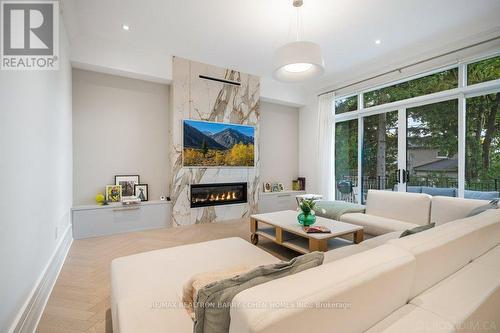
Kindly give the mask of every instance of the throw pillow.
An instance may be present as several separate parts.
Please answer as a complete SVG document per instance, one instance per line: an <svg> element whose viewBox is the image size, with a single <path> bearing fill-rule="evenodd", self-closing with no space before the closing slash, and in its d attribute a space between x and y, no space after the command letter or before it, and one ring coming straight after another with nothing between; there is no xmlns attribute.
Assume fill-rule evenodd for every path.
<svg viewBox="0 0 500 333"><path fill-rule="evenodd" d="M431 223L426 225L416 227L414 228L405 230L400 236L399 238L405 237L406 236L415 234L432 228L435 226L435 223Z"/></svg>
<svg viewBox="0 0 500 333"><path fill-rule="evenodd" d="M237 294L247 289L266 282L293 274L321 265L325 255L321 252L313 252L295 258L287 262L282 262L258 267L246 273L234 277L209 284L198 291L195 306L195 314L194 333L210 333L229 332L231 302Z"/></svg>
<svg viewBox="0 0 500 333"><path fill-rule="evenodd" d="M477 207L470 212L467 217L471 217L472 216L477 215L489 209L498 209L498 207L499 199L494 199L489 202L489 203L479 207Z"/></svg>

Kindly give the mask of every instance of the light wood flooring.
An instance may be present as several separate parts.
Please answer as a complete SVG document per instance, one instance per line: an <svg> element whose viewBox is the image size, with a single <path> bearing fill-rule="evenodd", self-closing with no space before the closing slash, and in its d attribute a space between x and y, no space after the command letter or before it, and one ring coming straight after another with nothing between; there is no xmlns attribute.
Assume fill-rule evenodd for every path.
<svg viewBox="0 0 500 333"><path fill-rule="evenodd" d="M37 333L51 333L112 332L110 310L110 262L115 258L142 252L217 239L236 236L249 241L249 222L244 220L223 223L205 224L165 229L160 229L79 240L74 241L50 297L37 329ZM289 259L299 254L266 240L261 240L258 246L281 259Z"/></svg>

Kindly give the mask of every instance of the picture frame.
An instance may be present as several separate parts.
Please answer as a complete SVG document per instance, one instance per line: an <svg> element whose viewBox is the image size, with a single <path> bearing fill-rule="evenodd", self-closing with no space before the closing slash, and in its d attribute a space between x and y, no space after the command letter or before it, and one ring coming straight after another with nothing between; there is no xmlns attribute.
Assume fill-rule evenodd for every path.
<svg viewBox="0 0 500 333"><path fill-rule="evenodd" d="M130 198L134 196L134 187L136 184L140 184L140 180L139 175L115 175L115 185L119 185L121 186L122 194L121 193L122 198Z"/></svg>
<svg viewBox="0 0 500 333"><path fill-rule="evenodd" d="M272 192L272 186L270 182L265 182L263 185L263 192L268 193L268 192Z"/></svg>
<svg viewBox="0 0 500 333"><path fill-rule="evenodd" d="M279 187L277 183L273 183L275 184L272 184L272 192L279 192Z"/></svg>
<svg viewBox="0 0 500 333"><path fill-rule="evenodd" d="M122 198L122 190L121 185L106 185L106 193L105 197L107 202L120 202Z"/></svg>
<svg viewBox="0 0 500 333"><path fill-rule="evenodd" d="M278 190L279 192L283 192L284 190L284 185L285 184L281 183L276 184L278 185Z"/></svg>
<svg viewBox="0 0 500 333"><path fill-rule="evenodd" d="M149 184L135 184L134 187L134 193L135 197L136 197L142 201L147 201L149 200L148 185Z"/></svg>

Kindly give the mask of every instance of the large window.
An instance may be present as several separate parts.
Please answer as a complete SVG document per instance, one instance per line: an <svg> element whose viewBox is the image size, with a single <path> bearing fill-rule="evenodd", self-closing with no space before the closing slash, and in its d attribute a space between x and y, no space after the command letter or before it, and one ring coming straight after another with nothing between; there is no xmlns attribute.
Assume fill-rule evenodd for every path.
<svg viewBox="0 0 500 333"><path fill-rule="evenodd" d="M357 161L358 151L358 123L356 119L348 121L337 123L335 129L335 177L337 182L336 199L343 200L353 201L355 200L353 188L357 186L357 173L358 165Z"/></svg>
<svg viewBox="0 0 500 333"><path fill-rule="evenodd" d="M435 193L451 196L456 196L456 190L458 183L458 100L452 100L407 109L407 149L406 153L407 159L407 167L409 179L406 186L412 186L407 191L415 191L415 187L433 187L440 190L433 190L428 194Z"/></svg>
<svg viewBox="0 0 500 333"><path fill-rule="evenodd" d="M432 195L455 196L477 199L491 199L500 197L500 55L496 55L489 58L459 64L452 68L422 75L418 78L383 86L353 95L346 95L335 100L336 127L335 144L336 154L335 159L336 199L364 203L367 191L371 189L427 193Z"/></svg>
<svg viewBox="0 0 500 333"><path fill-rule="evenodd" d="M500 92L492 94L469 98L466 101L466 155L465 188L469 191L499 191L500 187ZM474 194L469 192L465 194Z"/></svg>
<svg viewBox="0 0 500 333"><path fill-rule="evenodd" d="M448 70L397 84L364 93L364 104L365 108L384 104L424 95L451 89L458 87L458 68L454 68Z"/></svg>
<svg viewBox="0 0 500 333"><path fill-rule="evenodd" d="M354 96L337 99L335 102L335 112L336 114L340 114L351 111L354 111L358 109L358 100L357 95Z"/></svg>
<svg viewBox="0 0 500 333"><path fill-rule="evenodd" d="M363 161L362 171L363 179L362 186L363 200L366 196L368 189L388 189L392 190L396 184L397 178L396 174L398 161L398 111L384 113L370 116L364 118L363 127L363 142L362 163Z"/></svg>
<svg viewBox="0 0 500 333"><path fill-rule="evenodd" d="M497 79L500 79L500 56L496 56L498 57L491 58L467 65L467 84L470 85Z"/></svg>

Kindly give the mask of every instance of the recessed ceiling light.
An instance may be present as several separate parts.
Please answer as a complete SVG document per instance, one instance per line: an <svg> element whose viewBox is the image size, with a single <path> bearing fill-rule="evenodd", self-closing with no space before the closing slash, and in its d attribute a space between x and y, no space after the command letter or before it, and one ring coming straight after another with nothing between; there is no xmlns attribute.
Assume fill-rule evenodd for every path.
<svg viewBox="0 0 500 333"><path fill-rule="evenodd" d="M381 43L381 41L382 40L379 39L375 40L375 44L378 45L382 44Z"/></svg>
<svg viewBox="0 0 500 333"><path fill-rule="evenodd" d="M130 30L130 26L125 24L123 26L122 24L122 29L126 31L129 31Z"/></svg>

